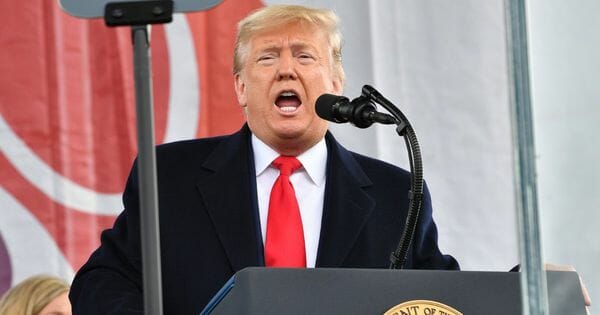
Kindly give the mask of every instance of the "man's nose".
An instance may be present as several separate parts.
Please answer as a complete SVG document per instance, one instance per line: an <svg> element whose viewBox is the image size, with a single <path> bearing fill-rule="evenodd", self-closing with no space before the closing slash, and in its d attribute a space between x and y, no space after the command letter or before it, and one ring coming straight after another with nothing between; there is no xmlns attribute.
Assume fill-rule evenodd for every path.
<svg viewBox="0 0 600 315"><path fill-rule="evenodd" d="M293 56L290 54L282 54L280 58L279 66L277 75L279 80L288 79L296 80L297 76Z"/></svg>

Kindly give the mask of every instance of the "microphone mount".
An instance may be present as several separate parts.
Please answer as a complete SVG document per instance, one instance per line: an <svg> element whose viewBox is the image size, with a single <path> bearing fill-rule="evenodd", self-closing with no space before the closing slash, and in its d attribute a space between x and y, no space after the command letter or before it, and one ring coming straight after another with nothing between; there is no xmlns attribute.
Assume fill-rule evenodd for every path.
<svg viewBox="0 0 600 315"><path fill-rule="evenodd" d="M372 103L377 103L387 110L394 119L387 122L396 124L396 131L399 136L404 137L408 153L410 167L411 181L410 189L408 194L409 200L409 207L404 228L397 249L392 252L390 256L390 269L403 269L418 221L419 215L423 205L424 189L423 169L421 153L415 131L406 117L397 107L374 88L368 85L364 85L360 96L351 102L358 103L357 107L366 104L365 106L373 106ZM389 115L372 110L368 112L379 114L381 118ZM386 123L371 118L371 123L374 122ZM371 125L365 127L357 126L363 129Z"/></svg>

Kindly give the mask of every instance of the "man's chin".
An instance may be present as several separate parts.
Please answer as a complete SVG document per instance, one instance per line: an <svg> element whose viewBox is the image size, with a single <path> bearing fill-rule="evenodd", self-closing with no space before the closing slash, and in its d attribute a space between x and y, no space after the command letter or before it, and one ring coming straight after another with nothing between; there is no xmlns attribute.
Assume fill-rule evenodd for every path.
<svg viewBox="0 0 600 315"><path fill-rule="evenodd" d="M271 128L272 134L278 138L292 141L296 141L301 140L302 137L306 136L309 132L309 126L306 125L299 122L290 121L286 121L274 126Z"/></svg>
<svg viewBox="0 0 600 315"><path fill-rule="evenodd" d="M304 129L288 129L282 130L278 130L273 133L273 143L268 144L271 146L281 154L286 155L298 155L306 151L313 145L319 141L323 137Z"/></svg>

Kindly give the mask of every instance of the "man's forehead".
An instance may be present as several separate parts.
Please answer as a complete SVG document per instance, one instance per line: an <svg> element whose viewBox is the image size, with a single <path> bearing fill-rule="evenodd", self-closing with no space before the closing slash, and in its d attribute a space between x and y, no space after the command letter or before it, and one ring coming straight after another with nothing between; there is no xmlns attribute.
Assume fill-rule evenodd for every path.
<svg viewBox="0 0 600 315"><path fill-rule="evenodd" d="M296 47L315 46L322 46L327 40L323 31L313 25L307 25L307 27L289 27L271 28L259 31L250 37L250 44L256 49L263 49L266 47L272 47L274 48L283 46L283 45Z"/></svg>
<svg viewBox="0 0 600 315"><path fill-rule="evenodd" d="M262 50L266 49L270 49L281 48L284 46L288 46L292 48L313 47L317 47L313 43L313 41L302 39L304 38L290 37L283 37L278 38L270 38L262 40L258 38L255 42L255 48Z"/></svg>

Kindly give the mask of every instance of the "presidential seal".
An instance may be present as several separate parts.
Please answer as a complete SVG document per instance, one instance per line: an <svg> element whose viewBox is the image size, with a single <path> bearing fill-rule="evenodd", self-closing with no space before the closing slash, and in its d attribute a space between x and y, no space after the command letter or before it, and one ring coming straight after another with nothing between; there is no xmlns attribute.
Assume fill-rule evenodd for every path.
<svg viewBox="0 0 600 315"><path fill-rule="evenodd" d="M434 301L426 300L411 300L413 301L408 301L395 306L383 314L386 315L462 315L462 313L455 309L442 303Z"/></svg>

